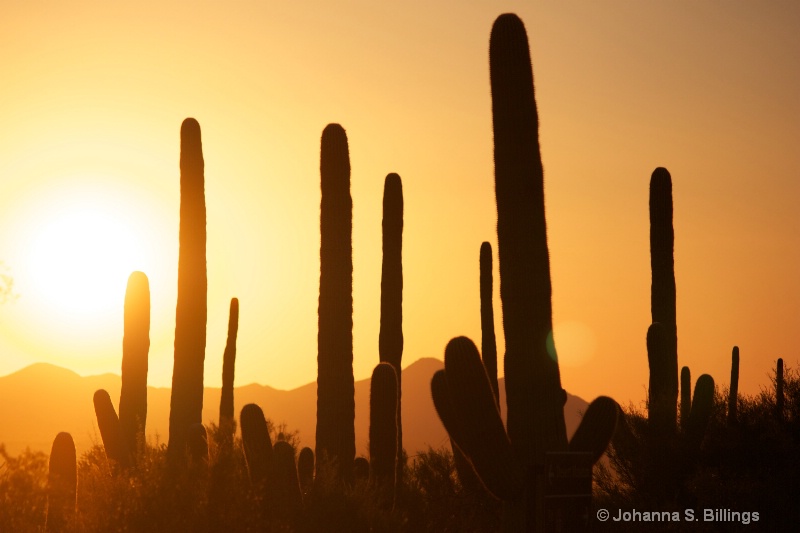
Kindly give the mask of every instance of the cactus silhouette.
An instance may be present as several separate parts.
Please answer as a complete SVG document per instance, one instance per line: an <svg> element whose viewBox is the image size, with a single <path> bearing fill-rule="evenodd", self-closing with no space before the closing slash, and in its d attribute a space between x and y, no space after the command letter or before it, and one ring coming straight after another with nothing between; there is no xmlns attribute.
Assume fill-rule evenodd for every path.
<svg viewBox="0 0 800 533"><path fill-rule="evenodd" d="M393 502L397 484L396 472L397 468L398 396L398 383L396 371L390 363L382 362L375 366L372 374L370 392L369 459L371 480L389 505Z"/></svg>
<svg viewBox="0 0 800 533"><path fill-rule="evenodd" d="M435 373L431 383L431 390L436 410L451 438L464 453L487 490L497 498L516 504L523 503L520 499L525 491L529 495L535 489L528 484L533 481L521 466L512 449L512 444L503 425L490 383L476 346L466 336L451 339L445 350L445 369ZM601 396L590 404L569 446L569 451L588 453L595 462L602 455L612 437L620 408L614 400Z"/></svg>
<svg viewBox="0 0 800 533"><path fill-rule="evenodd" d="M740 356L738 346L734 346L732 352L731 376L728 403L728 424L730 425L735 424L737 420L738 402L738 392L739 370Z"/></svg>
<svg viewBox="0 0 800 533"><path fill-rule="evenodd" d="M303 496L306 497L309 493L313 484L314 478L314 454L312 449L308 447L304 447L300 452L298 456L298 475Z"/></svg>
<svg viewBox="0 0 800 533"><path fill-rule="evenodd" d="M681 387L680 391L681 397L681 406L680 410L681 418L681 429L684 433L686 431L691 410L691 374L688 365L681 368Z"/></svg>
<svg viewBox="0 0 800 533"><path fill-rule="evenodd" d="M124 326L121 389L119 404L119 433L126 451L134 461L145 444L145 432L147 413L147 384L150 318L150 294L148 277L143 273L136 271L129 276L126 289L124 313Z"/></svg>
<svg viewBox="0 0 800 533"><path fill-rule="evenodd" d="M234 421L234 392L233 388L235 369L236 345L238 331L239 309L239 302L237 298L232 298L230 304L227 340L223 356L222 386L220 403L219 426L222 436L222 443L227 449L232 445L235 428Z"/></svg>
<svg viewBox="0 0 800 533"><path fill-rule="evenodd" d="M687 427L686 435L689 443L695 450L699 448L706 431L714 406L714 398L715 384L713 378L707 374L703 374L696 381L689 420Z"/></svg>
<svg viewBox="0 0 800 533"><path fill-rule="evenodd" d="M337 124L329 124L323 131L321 142L321 208L320 277L318 323L318 363L317 396L316 458L338 463L338 473L346 479L351 476L355 450L355 403L354 396L352 316L353 311L352 288L352 202L350 194L350 167L347 137L343 128Z"/></svg>
<svg viewBox="0 0 800 533"><path fill-rule="evenodd" d="M279 520L289 520L302 506L302 496L295 459L294 450L289 443L282 441L277 441L273 448L272 467L270 472L268 497L271 514Z"/></svg>
<svg viewBox="0 0 800 533"><path fill-rule="evenodd" d="M523 23L515 14L503 14L494 22L490 39L490 69L494 139L495 180L500 288L506 349L504 362L507 396L507 428L515 453L525 466L543 465L545 451L566 451L567 439L563 410L563 395L556 352L548 353L548 338L552 331L551 285L544 205L543 172L538 140L538 116L534 96L533 78L527 37Z"/></svg>
<svg viewBox="0 0 800 533"><path fill-rule="evenodd" d="M784 421L784 407L785 403L784 394L784 362L782 358L778 358L776 370L776 417L779 422Z"/></svg>
<svg viewBox="0 0 800 533"><path fill-rule="evenodd" d="M658 167L651 174L649 203L650 219L650 247L652 279L651 284L651 314L653 323L660 323L664 331L660 334L663 338L663 349L660 349L649 358L650 369L649 420L656 431L665 434L675 434L677 414L678 382L677 332L676 325L676 290L673 253L674 245L672 188L671 176L665 168Z"/></svg>
<svg viewBox="0 0 800 533"><path fill-rule="evenodd" d="M403 275L402 266L403 200L402 182L399 175L392 173L386 176L384 186L382 232L383 252L381 284L381 308L379 338L379 353L380 361L390 363L395 370L397 385L396 447L395 476L399 487L401 481L403 468L402 459L402 416L401 412L402 380L401 364L403 349L402 308Z"/></svg>
<svg viewBox="0 0 800 533"><path fill-rule="evenodd" d="M490 242L483 242L480 248L479 266L480 272L480 304L482 337L481 346L482 359L491 383L499 407L499 391L497 375L497 356L496 339L494 325L493 298L492 248Z"/></svg>
<svg viewBox="0 0 800 533"><path fill-rule="evenodd" d="M66 432L60 432L55 438L52 445L49 462L47 493L47 509L45 531L52 532L59 532L65 530L70 521L74 518L76 512L77 496L77 474L76 451L72 436Z"/></svg>
<svg viewBox="0 0 800 533"><path fill-rule="evenodd" d="M353 478L358 481L365 481L369 479L370 465L368 460L364 456L359 456L354 459L352 467L353 471Z"/></svg>
<svg viewBox="0 0 800 533"><path fill-rule="evenodd" d="M240 420L243 447L249 476L252 484L263 487L267 479L272 461L272 445L267 424L262 410L257 404L247 404L241 409Z"/></svg>
<svg viewBox="0 0 800 533"><path fill-rule="evenodd" d="M120 422L108 392L103 389L99 389L94 393L93 400L97 421L107 458L112 461L117 465L125 467L130 465L130 451L122 437Z"/></svg>
<svg viewBox="0 0 800 533"><path fill-rule="evenodd" d="M187 437L190 426L202 422L203 388L203 376L206 341L207 311L206 226L206 212L204 188L204 165L200 126L194 118L187 118L181 126L180 185L181 197L180 210L178 274L174 359L170 413L168 450L172 461L181 460L186 456Z"/></svg>

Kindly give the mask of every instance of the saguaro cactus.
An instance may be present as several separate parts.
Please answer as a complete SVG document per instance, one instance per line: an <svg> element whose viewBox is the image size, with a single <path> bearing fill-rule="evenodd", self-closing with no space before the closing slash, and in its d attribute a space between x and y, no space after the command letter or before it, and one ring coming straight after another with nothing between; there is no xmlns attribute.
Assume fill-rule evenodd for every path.
<svg viewBox="0 0 800 533"><path fill-rule="evenodd" d="M731 376L728 403L728 424L735 424L737 420L738 402L738 392L739 370L740 357L738 346L734 346L732 352Z"/></svg>
<svg viewBox="0 0 800 533"><path fill-rule="evenodd" d="M650 214L650 242L652 278L651 285L651 314L653 323L660 323L663 328L664 348L658 351L655 357L650 358L650 420L666 431L674 432L677 415L678 383L677 333L676 322L676 290L673 253L674 247L672 186L670 173L664 168L659 167L651 174L649 206Z"/></svg>
<svg viewBox="0 0 800 533"><path fill-rule="evenodd" d="M352 466L355 455L355 406L354 395L352 317L353 308L352 293L352 204L350 193L350 167L347 137L343 128L337 124L329 124L323 131L321 143L321 204L320 285L319 300L316 450L317 460L337 461L339 474L348 479L352 473Z"/></svg>
<svg viewBox="0 0 800 533"><path fill-rule="evenodd" d="M684 433L686 431L691 410L691 373L688 365L681 368L681 388L680 386L681 404L680 410L681 418L681 429Z"/></svg>
<svg viewBox="0 0 800 533"><path fill-rule="evenodd" d="M556 353L547 353L548 336L552 333L551 287L544 204L543 172L538 140L538 120L528 42L523 22L514 14L503 14L494 22L490 39L490 69L494 139L495 183L498 219L497 223L500 287L506 348L505 361L508 433L516 454L525 466L543 465L545 451L566 451L567 439L563 410L564 399Z"/></svg>
<svg viewBox="0 0 800 533"><path fill-rule="evenodd" d="M279 441L274 444L271 476L269 482L269 503L273 516L279 520L290 520L293 516L302 506L302 495L295 458L294 451L290 444L284 441Z"/></svg>
<svg viewBox="0 0 800 533"><path fill-rule="evenodd" d="M399 484L402 474L402 415L401 411L402 379L401 361L403 350L402 307L403 276L402 265L403 199L402 183L399 175L392 173L386 176L384 187L382 232L383 248L383 255L381 285L381 308L379 338L379 361L391 364L396 374L397 409L396 424L396 459L393 463L396 469L395 476Z"/></svg>
<svg viewBox="0 0 800 533"><path fill-rule="evenodd" d="M482 359L497 401L499 402L499 389L497 375L497 356L496 339L494 326L493 297L492 249L490 242L483 242L480 248L479 268L480 272L480 304L482 337L481 346Z"/></svg>
<svg viewBox="0 0 800 533"><path fill-rule="evenodd" d="M300 452L298 456L297 469L298 467L298 475L302 492L304 497L309 494L314 480L314 455L313 450L309 447L304 447Z"/></svg>
<svg viewBox="0 0 800 533"><path fill-rule="evenodd" d="M223 357L222 385L220 405L219 424L220 430L223 434L223 443L232 443L234 428L234 393L233 389L235 368L236 344L238 331L239 309L239 302L237 298L232 298L230 304L228 330L227 339Z"/></svg>
<svg viewBox="0 0 800 533"><path fill-rule="evenodd" d="M49 464L47 495L48 499L45 530L53 532L63 531L76 512L77 491L77 473L76 452L74 442L70 434L66 432L60 432L55 438L52 445Z"/></svg>
<svg viewBox="0 0 800 533"><path fill-rule="evenodd" d="M257 404L247 404L241 409L240 420L243 447L251 484L263 486L268 476L272 461L272 445L267 424L262 410Z"/></svg>
<svg viewBox="0 0 800 533"><path fill-rule="evenodd" d="M676 428L677 408L677 381L673 392L671 385L673 371L669 349L669 328L655 321L648 329L647 336L647 348L650 371L648 398L648 414L650 430L654 441L665 444L675 432ZM677 379L677 369L675 375Z"/></svg>
<svg viewBox="0 0 800 533"><path fill-rule="evenodd" d="M145 432L147 413L147 384L150 318L150 295L148 278L144 273L136 271L129 276L125 295L124 326L121 388L119 406L119 426L120 436L128 453L135 459L140 448L145 442Z"/></svg>
<svg viewBox="0 0 800 533"><path fill-rule="evenodd" d="M189 427L202 422L204 356L206 344L207 307L206 228L206 210L204 192L204 170L200 126L194 118L187 118L181 126L180 185L181 194L179 240L178 277L174 360L169 431L169 454L173 460L186 457Z"/></svg>
<svg viewBox="0 0 800 533"><path fill-rule="evenodd" d="M108 392L103 389L99 389L94 393L93 400L98 426L104 446L107 458L120 466L129 466L130 451L122 437L120 422Z"/></svg>
<svg viewBox="0 0 800 533"><path fill-rule="evenodd" d="M394 367L388 362L378 363L373 371L371 380L370 397L370 424L369 429L370 477L375 485L385 492L389 503L393 500L396 483L398 415L397 409L398 397L398 381Z"/></svg>
<svg viewBox="0 0 800 533"><path fill-rule="evenodd" d="M776 378L776 416L779 421L783 421L784 417L784 363L782 358L777 359Z"/></svg>

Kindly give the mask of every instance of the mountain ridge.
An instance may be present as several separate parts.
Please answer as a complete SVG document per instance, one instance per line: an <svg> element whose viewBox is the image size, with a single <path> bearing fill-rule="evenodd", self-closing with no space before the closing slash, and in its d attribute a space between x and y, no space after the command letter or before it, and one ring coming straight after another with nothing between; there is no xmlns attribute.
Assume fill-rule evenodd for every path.
<svg viewBox="0 0 800 533"><path fill-rule="evenodd" d="M0 441L13 456L26 448L48 452L54 437L60 430L72 433L79 455L101 440L97 427L92 400L94 392L100 388L107 390L117 408L121 385L121 376L111 373L83 377L71 370L48 363L35 363L0 378L0 437ZM429 448L449 447L449 439L434 409L430 393L430 380L434 372L443 368L443 362L434 358L422 358L404 368L402 382L404 446L410 456ZM298 430L301 446L313 447L316 424L316 381L288 390L283 390L255 383L234 387L234 411L237 415L246 403L257 403L275 424L285 423L289 431ZM146 432L150 441L165 442L169 425L170 388L148 386L148 414ZM355 381L355 422L357 454L368 455L369 396L370 379ZM572 434L588 404L582 398L569 394L565 413L568 435ZM204 392L203 423L218 422L220 387L205 387ZM505 400L504 379L500 378L501 413L505 419Z"/></svg>

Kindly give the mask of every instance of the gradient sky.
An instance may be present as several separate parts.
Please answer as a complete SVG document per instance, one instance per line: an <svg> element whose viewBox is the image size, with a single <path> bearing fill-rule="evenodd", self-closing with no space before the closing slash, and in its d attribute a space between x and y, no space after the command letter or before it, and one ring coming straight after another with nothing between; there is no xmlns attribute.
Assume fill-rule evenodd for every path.
<svg viewBox="0 0 800 533"><path fill-rule="evenodd" d="M237 296L241 305L236 381L290 388L315 380L319 244L319 140L325 124L338 121L348 133L352 166L355 377L367 378L378 359L382 186L387 172L400 173L405 193L404 270L404 366L421 357L440 357L449 338L465 334L480 342L478 264L480 242L496 244L488 38L495 16L513 10L523 19L529 34L539 114L552 275L555 331L564 388L589 400L602 393L640 405L649 379L644 335L650 322L648 184L653 168L664 165L673 175L679 362L728 386L732 345L742 348L740 392L759 392L779 356L796 368L800 309L800 178L800 4L792 1L435 2L309 1L296 4L260 1L0 2L0 273L12 274L17 298L0 305L0 375L43 360L86 374L120 371L123 304L127 274L142 269L150 279L153 304L149 384L163 387L171 383L177 272L179 126L190 115L201 123L206 167L209 301L206 384L219 387L230 297ZM495 262L496 326L502 343L502 324Z"/></svg>

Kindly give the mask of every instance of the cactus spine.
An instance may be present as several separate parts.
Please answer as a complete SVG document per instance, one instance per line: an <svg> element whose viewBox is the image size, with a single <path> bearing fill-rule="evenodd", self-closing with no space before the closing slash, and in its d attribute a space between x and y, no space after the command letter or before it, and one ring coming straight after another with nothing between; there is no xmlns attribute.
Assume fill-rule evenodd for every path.
<svg viewBox="0 0 800 533"><path fill-rule="evenodd" d="M122 437L120 422L108 392L103 389L99 389L94 393L93 400L98 426L104 446L107 458L112 461L117 465L125 467L129 465L130 451Z"/></svg>
<svg viewBox="0 0 800 533"><path fill-rule="evenodd" d="M230 303L227 339L223 357L222 385L220 405L219 426L222 436L222 441L226 447L232 446L234 429L234 393L233 389L235 368L236 344L238 331L239 309L239 302L237 298L232 298Z"/></svg>
<svg viewBox="0 0 800 533"><path fill-rule="evenodd" d="M398 379L394 368L388 361L377 364L373 371L371 380L370 399L369 450L370 477L372 481L389 503L393 502L397 483L396 472L397 468L398 398Z"/></svg>
<svg viewBox="0 0 800 533"><path fill-rule="evenodd" d="M739 372L740 356L738 346L734 346L732 352L731 376L728 403L728 424L730 425L735 424L737 420L738 400L738 390Z"/></svg>
<svg viewBox="0 0 800 533"><path fill-rule="evenodd" d="M482 358L497 402L499 407L499 389L497 375L497 353L492 300L493 296L492 250L490 242L483 242L480 248L479 268L480 272L480 306L482 339L481 348Z"/></svg>
<svg viewBox="0 0 800 533"><path fill-rule="evenodd" d="M403 467L402 460L402 416L401 412L402 378L401 362L403 350L402 305L403 278L402 265L403 201L402 181L398 174L391 173L385 177L383 203L382 238L383 254L381 284L381 307L379 341L379 353L380 361L390 363L394 369L396 376L396 391L397 395L396 406L396 459L393 463L396 471L394 477L400 485Z"/></svg>
<svg viewBox="0 0 800 533"><path fill-rule="evenodd" d="M350 166L347 137L343 128L337 124L329 124L323 131L321 142L321 203L320 284L319 295L316 457L338 462L338 472L345 478L350 478L355 452L355 404L354 395L352 317L353 310L352 289L352 200L350 194Z"/></svg>
<svg viewBox="0 0 800 533"><path fill-rule="evenodd" d="M506 345L505 364L508 433L516 454L525 466L543 465L545 451L566 451L567 441L559 368L555 351L548 353L547 340L552 331L551 285L544 205L543 171L538 140L538 116L534 96L533 78L527 37L523 23L515 14L503 14L494 22L490 39L490 69L494 138L495 183L498 219L497 224L501 298Z"/></svg>
<svg viewBox="0 0 800 533"><path fill-rule="evenodd" d="M49 464L47 495L47 509L45 531L59 532L66 529L67 525L74 517L76 511L77 493L77 474L76 451L73 439L68 432L60 432L55 438L52 445Z"/></svg>
<svg viewBox="0 0 800 533"><path fill-rule="evenodd" d="M663 349L659 349L650 360L650 392L649 417L651 425L656 432L666 435L674 434L676 427L678 388L678 370L676 314L676 288L674 270L674 241L672 187L671 176L665 168L660 167L655 169L651 176L649 201L650 221L650 248L652 277L651 286L651 314L653 323L660 323L663 328Z"/></svg>
<svg viewBox="0 0 800 533"><path fill-rule="evenodd" d="M203 370L206 342L207 307L206 228L206 210L204 192L204 167L200 126L194 118L187 118L181 126L180 185L181 194L180 213L178 275L174 360L170 414L168 451L173 461L183 459L186 453L188 431L192 424L202 423L203 385Z"/></svg>
<svg viewBox="0 0 800 533"><path fill-rule="evenodd" d="M119 404L119 427L120 437L127 452L134 460L145 443L145 432L147 413L147 384L150 318L150 294L148 277L143 273L136 271L129 276L125 295L123 347L121 388Z"/></svg>

